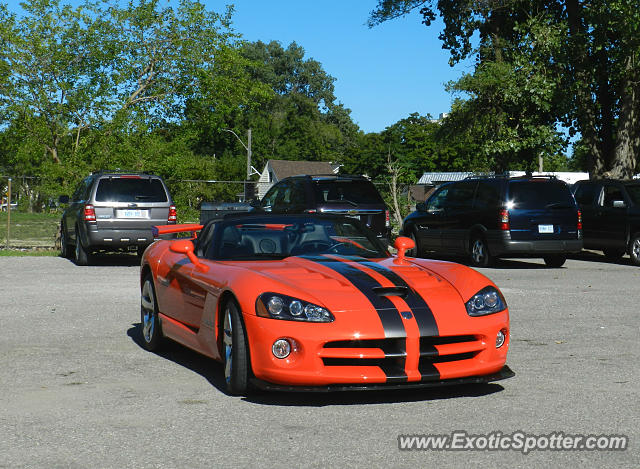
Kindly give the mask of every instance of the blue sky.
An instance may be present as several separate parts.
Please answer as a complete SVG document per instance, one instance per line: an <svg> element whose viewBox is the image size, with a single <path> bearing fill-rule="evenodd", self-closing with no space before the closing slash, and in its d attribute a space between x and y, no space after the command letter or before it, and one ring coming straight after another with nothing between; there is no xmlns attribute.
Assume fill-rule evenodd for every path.
<svg viewBox="0 0 640 469"><path fill-rule="evenodd" d="M452 68L448 64L449 52L441 49L441 43L437 38L443 26L439 23L427 28L421 24L421 16L416 12L404 18L394 20L371 29L365 25L370 12L377 4L377 0L326 0L319 2L303 0L235 0L235 4L234 27L246 40L267 42L275 39L286 46L294 41L305 49L307 58L312 58L320 62L327 73L335 78L335 92L337 99L352 111L352 119L366 132L378 132L414 112L437 117L440 113L449 111L452 99L444 89L444 83L457 78L468 69L466 65L458 65ZM205 4L211 9L219 11L223 3L216 0L206 0Z"/></svg>
<svg viewBox="0 0 640 469"><path fill-rule="evenodd" d="M275 39L285 47L294 41L305 49L306 57L318 60L328 74L335 78L335 93L337 100L352 111L352 118L364 132L378 132L415 112L423 115L430 114L434 117L449 111L452 98L443 88L446 82L460 77L463 72L471 71L468 64L458 64L453 68L448 65L449 53L442 49L438 36L443 27L439 21L428 28L421 23L421 16L416 11L406 17L390 21L370 29L365 25L370 13L377 4L377 0L325 0L321 1L301 0L200 0L211 10L222 12L227 4L234 4L233 27L247 40L268 42ZM19 2L15 0L5 1L11 10L20 11ZM161 4L176 5L176 0L161 0ZM62 3L79 4L80 0L62 0Z"/></svg>

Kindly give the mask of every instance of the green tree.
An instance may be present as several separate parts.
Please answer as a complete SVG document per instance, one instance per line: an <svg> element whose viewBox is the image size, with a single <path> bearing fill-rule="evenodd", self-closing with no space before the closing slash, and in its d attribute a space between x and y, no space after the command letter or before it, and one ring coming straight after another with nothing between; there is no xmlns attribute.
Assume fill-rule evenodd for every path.
<svg viewBox="0 0 640 469"><path fill-rule="evenodd" d="M276 41L265 43L259 41L254 43L245 43L240 52L248 62L246 69L255 82L267 86L272 92L255 109L239 108L226 122L226 128L232 129L239 135L245 135L248 128L252 129L253 141L254 165L260 167L269 159L341 161L347 149L354 145L357 129L350 116L350 111L336 101L333 83L335 79L326 73L319 62L305 57L305 50L294 42L285 48ZM243 147L232 135L220 132L220 126L201 126L201 121L197 121L203 130L203 145L213 145L216 154L225 154L230 151L236 155L245 153Z"/></svg>
<svg viewBox="0 0 640 469"><path fill-rule="evenodd" d="M175 7L163 7L158 0L141 0L122 6L105 1L86 1L76 7L62 4L60 0L29 0L22 4L24 15L11 14L5 5L0 5L0 113L4 123L0 131L19 139L12 147L12 153L4 158L12 172L42 176L39 190L45 195L55 195L54 186L61 185L64 192L89 170L107 168L152 169L159 166L159 160L168 159L180 167L199 168L206 166L206 161L198 161L185 145L193 144L194 138L188 125L182 127L188 103L197 102L202 113L219 122L239 108L248 109L267 95L267 88L251 79L247 71L247 60L239 54L239 37L230 27L231 8L220 14L207 10L199 1L183 0ZM191 161L181 166L176 157ZM31 199L43 198L34 193Z"/></svg>
<svg viewBox="0 0 640 469"><path fill-rule="evenodd" d="M514 153L516 162L525 160L523 153L546 151L550 156L555 150L542 145L547 134L557 143L556 124L561 123L570 129L571 134L580 133L583 144L588 149L590 170L595 176L605 174L616 177L629 177L637 167L640 137L638 114L640 95L639 91L640 13L636 2L629 0L582 2L575 0L549 1L488 1L473 0L461 2L450 0L380 0L370 19L371 26L419 8L425 24L429 27L438 12L446 25L440 36L444 47L450 51L452 64L472 56L476 58L476 71L457 85L459 91L472 92L471 100L481 109L495 93L498 77L504 74L506 91L519 90L522 96L504 96L507 106L500 108L490 136L495 139L499 149L510 140L515 140L518 147ZM508 105L518 102L528 111L526 117ZM496 109L494 100L486 110L486 116ZM511 121L522 124L516 129L509 125ZM534 99L527 100L533 88ZM487 81L495 86L481 86ZM470 111L470 116L481 116Z"/></svg>

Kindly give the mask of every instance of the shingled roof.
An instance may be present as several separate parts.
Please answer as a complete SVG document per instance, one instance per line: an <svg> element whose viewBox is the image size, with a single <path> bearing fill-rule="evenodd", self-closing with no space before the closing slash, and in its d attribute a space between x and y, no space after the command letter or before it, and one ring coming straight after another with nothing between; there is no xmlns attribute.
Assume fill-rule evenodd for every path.
<svg viewBox="0 0 640 469"><path fill-rule="evenodd" d="M305 174L309 175L328 174L334 174L333 170L334 166L329 162L323 161L301 161L279 160L272 160L267 163L271 168L278 180L281 180L286 177Z"/></svg>

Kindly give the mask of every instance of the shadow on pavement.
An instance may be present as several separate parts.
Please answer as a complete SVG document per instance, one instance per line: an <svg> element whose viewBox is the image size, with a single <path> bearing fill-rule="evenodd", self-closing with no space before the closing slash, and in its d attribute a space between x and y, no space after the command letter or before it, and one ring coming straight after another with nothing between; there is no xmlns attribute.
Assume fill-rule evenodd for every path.
<svg viewBox="0 0 640 469"><path fill-rule="evenodd" d="M495 383L452 386L448 387L381 391L347 391L325 392L271 392L255 390L248 396L241 398L245 401L258 404L280 406L300 406L319 407L333 405L352 405L375 404L437 400L467 397L479 397L489 395L504 390L501 385ZM223 367L220 363L167 339L162 349L157 355L195 372L203 377L218 390L222 393L228 395L225 384ZM127 335L144 351L141 340L141 324L137 323L127 330Z"/></svg>

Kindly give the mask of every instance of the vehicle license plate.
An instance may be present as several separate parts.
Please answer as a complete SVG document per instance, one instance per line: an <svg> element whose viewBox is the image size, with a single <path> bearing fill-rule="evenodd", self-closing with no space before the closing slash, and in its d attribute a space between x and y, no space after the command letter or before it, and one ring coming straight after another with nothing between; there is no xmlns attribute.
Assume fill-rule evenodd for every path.
<svg viewBox="0 0 640 469"><path fill-rule="evenodd" d="M538 229L539 233L552 233L554 232L553 225L538 225Z"/></svg>
<svg viewBox="0 0 640 469"><path fill-rule="evenodd" d="M146 210L122 210L119 212L119 216L123 218L146 218Z"/></svg>

